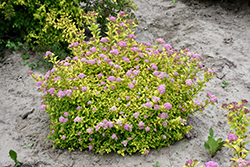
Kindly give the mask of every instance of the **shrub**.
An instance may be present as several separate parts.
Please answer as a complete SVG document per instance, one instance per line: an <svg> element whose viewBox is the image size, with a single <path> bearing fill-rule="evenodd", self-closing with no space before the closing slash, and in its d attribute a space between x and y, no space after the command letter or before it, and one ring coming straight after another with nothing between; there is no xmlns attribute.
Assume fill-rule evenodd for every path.
<svg viewBox="0 0 250 167"><path fill-rule="evenodd" d="M70 44L67 43L62 35L63 33L64 27L70 27L74 25L79 29L82 29L85 23L81 16L82 14L91 10L96 10L104 14L96 19L97 23L100 23L101 32L105 31L106 18L110 16L116 16L116 12L122 10L129 12L137 9L133 2L128 0L120 0L116 2L112 2L109 0L96 1L86 0L83 1L79 0L57 0L53 1L47 0L31 0L27 1L23 0L8 0L0 2L0 45L5 45L7 40L12 40L15 38L20 37L25 40L30 47L35 51L40 51L45 53L46 50L50 50L54 52L61 60L65 59L67 55L71 55L71 51L66 47ZM57 22L62 21L63 23L62 17L70 14L70 23L58 26ZM79 6L80 2L83 2L87 5L80 8ZM127 18L135 18L131 13ZM106 35L103 32L102 35Z"/></svg>
<svg viewBox="0 0 250 167"><path fill-rule="evenodd" d="M73 42L69 46L74 56L73 60L69 57L62 61L57 60L51 51L46 52L45 58L50 58L50 62L54 63L54 68L47 72L45 76L39 75L34 75L31 70L29 72L37 83L38 89L45 94L41 97L43 104L41 108L49 114L51 121L49 139L53 139L54 147L68 148L71 152L75 148L83 149L87 148L101 154L108 153L114 151L124 156L125 152L131 154L139 150L142 154L148 154L150 148L155 148L159 149L163 146L168 146L172 143L183 138L190 130L193 126L187 125L187 119L190 114L192 115L198 111L202 111L208 104L214 104L219 99L210 93L207 94L208 99L203 103L193 100L215 73L215 70L204 70L199 63L201 60L200 55L191 53L188 49L184 49L179 52L176 50L171 50L171 46L162 39L156 39L157 45L151 47L151 43L141 43L136 41L131 28L137 25L131 20L125 20L126 15L123 11L119 13L118 18L114 17L109 17L107 37L100 39L98 26L95 22L97 15L94 11L83 16L88 24L93 36L89 41L85 42L84 30L79 30L75 27L71 27L72 36L67 36L67 40ZM203 73L203 80L197 77L198 72Z"/></svg>

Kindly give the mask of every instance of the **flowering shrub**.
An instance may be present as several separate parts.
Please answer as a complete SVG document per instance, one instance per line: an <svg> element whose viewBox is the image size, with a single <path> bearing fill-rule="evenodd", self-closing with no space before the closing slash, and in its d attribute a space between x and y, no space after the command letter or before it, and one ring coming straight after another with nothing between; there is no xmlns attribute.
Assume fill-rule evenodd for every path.
<svg viewBox="0 0 250 167"><path fill-rule="evenodd" d="M248 130L248 128L247 128L250 124L250 117L246 117L246 115L250 112L243 104L247 103L245 99L238 103L234 102L233 102L229 104L223 104L221 108L224 108L230 111L229 112L228 114L224 115L225 118L226 116L228 120L228 124L232 127L230 127L230 134L228 134L228 137L224 146L229 148L233 148L235 156L231 159L232 162L240 167L246 166L250 165L250 161L248 162L244 160L246 158L250 151L246 150L244 147L246 144L250 142L250 141L245 141L246 138L250 136L245 134ZM231 165L234 166L236 165Z"/></svg>
<svg viewBox="0 0 250 167"><path fill-rule="evenodd" d="M245 134L248 130L247 128L250 124L250 117L246 118L246 113L247 115L250 111L244 106L242 105L248 102L247 100L243 100L239 103L233 102L229 104L223 104L221 108L225 108L225 109L229 110L229 113L223 116L228 118L228 124L232 126L231 127L230 129L231 133L229 133L227 138L226 141L223 146L234 149L234 154L237 155L230 159L235 164L233 164L229 167L250 167L250 161L246 161L245 159L249 153L250 151L247 151L244 147L244 145L250 142L250 141L244 142L243 142L246 138L250 136L250 135L245 135ZM185 162L187 163L182 167L193 167L200 163L199 161L195 159L191 159ZM218 163L211 161L205 163L206 167L218 167ZM234 130L235 132L231 131Z"/></svg>
<svg viewBox="0 0 250 167"><path fill-rule="evenodd" d="M101 154L108 153L114 151L124 156L125 152L131 154L138 151L145 155L149 153L150 148L155 148L159 149L163 146L168 146L172 143L183 138L188 133L192 127L188 125L186 120L190 114L192 115L198 111L202 111L208 104L214 104L219 99L210 93L206 94L208 98L204 103L192 100L197 97L197 94L204 89L206 83L216 74L214 70L204 70L199 63L201 60L200 55L191 53L188 49L184 49L179 52L176 50L171 50L171 46L162 39L155 40L157 45L152 48L150 43L141 43L136 41L131 28L137 25L131 20L125 20L126 12L119 12L118 18L114 17L109 18L107 37L100 39L98 27L95 23L97 15L95 12L89 12L85 17L93 36L88 43L84 41L84 30L78 30L77 28L71 27L72 36L67 36L66 40L72 43L69 47L72 51L74 56L72 59L68 57L62 61L56 61L56 57L50 51L46 52L45 58L50 58L50 62L54 63L54 68L47 72L45 76L39 75L35 75L29 72L37 83L38 89L44 93L41 99L43 104L41 108L49 114L51 121L49 138L53 140L54 147L68 148L70 151L77 147L81 150L87 148ZM197 76L197 72L202 72L204 77L201 81ZM63 18L67 23L67 17ZM162 48L159 46L164 44Z"/></svg>

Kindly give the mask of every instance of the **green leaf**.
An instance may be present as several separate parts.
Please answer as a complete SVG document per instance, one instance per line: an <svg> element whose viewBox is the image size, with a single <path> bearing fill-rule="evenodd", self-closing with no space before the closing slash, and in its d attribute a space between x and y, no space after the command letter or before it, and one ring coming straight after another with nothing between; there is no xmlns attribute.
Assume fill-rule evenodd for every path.
<svg viewBox="0 0 250 167"><path fill-rule="evenodd" d="M209 145L206 141L204 144L205 149L208 150L210 149Z"/></svg>
<svg viewBox="0 0 250 167"><path fill-rule="evenodd" d="M11 158L11 159L15 161L15 163L18 163L17 157L17 153L13 150L11 150L10 149L9 154Z"/></svg>
<svg viewBox="0 0 250 167"><path fill-rule="evenodd" d="M209 131L210 136L214 138L214 133L212 127L211 127Z"/></svg>

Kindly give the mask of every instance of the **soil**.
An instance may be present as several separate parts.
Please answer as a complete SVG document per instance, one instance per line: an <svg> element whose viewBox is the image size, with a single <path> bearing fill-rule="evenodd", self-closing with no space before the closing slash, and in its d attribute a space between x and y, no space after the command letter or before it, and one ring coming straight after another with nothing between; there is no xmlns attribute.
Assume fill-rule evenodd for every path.
<svg viewBox="0 0 250 167"><path fill-rule="evenodd" d="M219 109L223 103L238 102L244 99L250 101L250 11L249 1L221 2L209 1L201 2L190 0L178 0L175 4L169 0L133 0L138 6L138 11L134 13L140 22L139 26L135 29L137 41L155 43L156 38L162 38L175 49L189 48L193 53L199 53L204 60L203 64L205 67L215 69L218 75L208 83L204 91L199 94L199 101L205 97L206 93L210 92L218 97L219 101L215 106L209 106L204 110L204 114L198 113L190 118L194 127L191 132L192 136L181 140L168 147L164 147L158 151L151 148L149 155L145 156L138 153L128 156L123 157L113 152L109 154L99 155L95 155L94 152L86 150L82 151L77 150L71 152L61 149L53 149L51 141L46 142L47 136L49 132L49 117L44 111L40 109L41 105L40 97L42 94L38 91L35 83L31 77L27 77L27 72L30 70L28 66L23 66L21 52L15 51L11 54L6 54L6 61L0 65L0 167L11 167L15 165L9 156L9 150L12 149L17 152L17 159L24 163L19 166L60 167L89 167L94 166L99 167L130 167L137 166L150 167L158 161L161 166L166 166L179 167L184 165L187 160L196 158L197 160L201 161L200 166L209 161L214 161L218 163L220 167L229 166L233 151L225 147L212 158L209 153L204 147L204 143L209 135L209 127L213 128L216 139L221 138L226 139L229 132L230 127L227 123L227 119L221 117L228 112L222 109ZM39 54L31 54L28 61L33 62L44 55ZM230 86L224 88L221 86L224 79ZM245 148L250 151L250 145L246 144ZM246 160L250 161L250 156L246 156ZM40 73L38 70L34 73ZM246 107L250 107L248 103Z"/></svg>

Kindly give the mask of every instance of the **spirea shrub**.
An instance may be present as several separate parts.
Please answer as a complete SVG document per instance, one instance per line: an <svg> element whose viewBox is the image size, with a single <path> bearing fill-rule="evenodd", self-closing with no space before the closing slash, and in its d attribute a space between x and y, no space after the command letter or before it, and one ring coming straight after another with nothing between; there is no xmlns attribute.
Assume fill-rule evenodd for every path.
<svg viewBox="0 0 250 167"><path fill-rule="evenodd" d="M68 46L72 51L74 55L72 59L68 57L62 61L56 61L56 57L49 50L44 57L49 59L55 65L52 70L47 72L45 76L39 75L35 75L30 71L34 79L37 83L38 89L44 93L41 99L43 104L41 108L47 112L51 120L49 139L53 139L54 147L67 148L71 151L78 147L81 150L88 149L101 154L108 153L114 151L124 156L126 152L130 154L140 151L143 154L148 154L151 147L159 149L183 138L193 127L187 124L188 116L202 110L209 104L213 104L217 102L218 98L210 93L207 94L208 99L204 102L194 101L200 91L202 91L206 84L214 75L216 71L210 69L205 71L199 63L202 60L199 54L194 54L187 49L184 49L179 52L173 48L162 39L156 39L157 45L153 46L149 43L145 43L137 42L134 33L130 30L137 25L131 20L125 20L126 13L120 12L117 17L109 17L107 37L100 38L98 29L98 25L94 24L98 13L93 12L89 12L85 17L93 36L89 41L85 42L83 32L76 29L71 30L72 34L76 34L71 38L66 38L73 43ZM202 73L203 77L199 79L197 75L198 71Z"/></svg>

